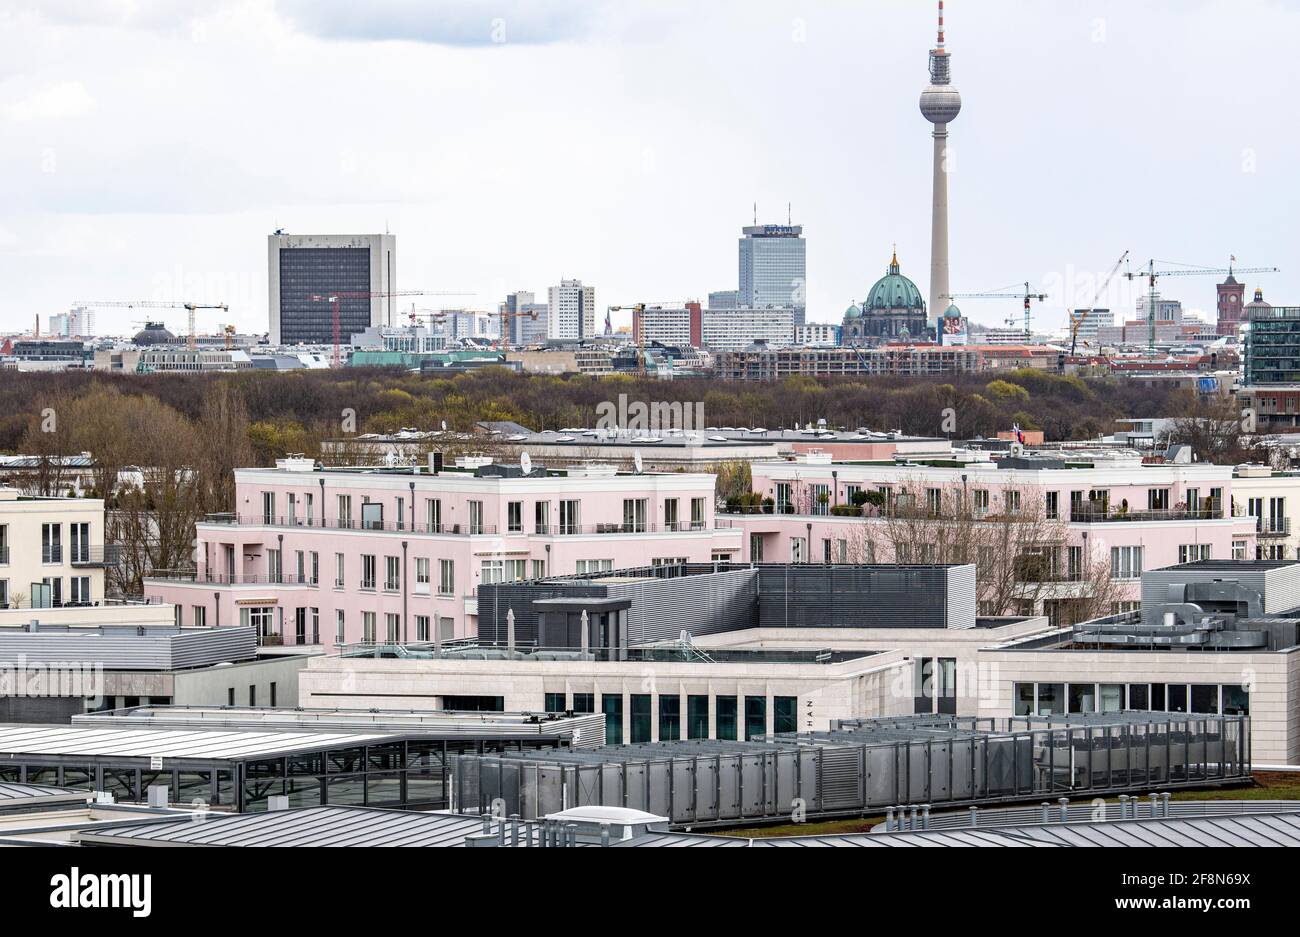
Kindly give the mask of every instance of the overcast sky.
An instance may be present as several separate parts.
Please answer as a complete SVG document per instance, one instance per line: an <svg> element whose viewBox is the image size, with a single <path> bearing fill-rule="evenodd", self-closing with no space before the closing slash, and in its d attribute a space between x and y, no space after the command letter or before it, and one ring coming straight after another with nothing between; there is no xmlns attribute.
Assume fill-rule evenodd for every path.
<svg viewBox="0 0 1300 937"><path fill-rule="evenodd" d="M266 331L266 234L392 232L398 236L398 288L473 292L463 303L489 309L509 290L544 291L565 276L595 285L598 305L675 301L737 286L736 238L758 202L760 222L785 222L787 202L808 238L808 318L832 322L883 273L895 241L903 271L928 293L931 138L917 105L934 36L935 3L911 0L0 0L0 329L20 329L79 300L156 299L226 302L241 329ZM1180 264L1278 266L1282 273L1241 278L1275 303L1300 304L1300 266L1294 258L1300 148L1295 99L1300 59L1286 51L1300 33L1299 0L948 0L948 41L964 111L952 126L951 251L954 292L992 291L1027 279L1053 295L1042 309L1043 325L1062 324L1065 304L1086 305L1123 250ZM1161 291L1192 309L1213 309L1215 277L1167 279ZM1018 304L963 302L972 319L996 324ZM100 331L125 331L141 312L100 311ZM1134 287L1125 283L1097 304L1132 309Z"/></svg>

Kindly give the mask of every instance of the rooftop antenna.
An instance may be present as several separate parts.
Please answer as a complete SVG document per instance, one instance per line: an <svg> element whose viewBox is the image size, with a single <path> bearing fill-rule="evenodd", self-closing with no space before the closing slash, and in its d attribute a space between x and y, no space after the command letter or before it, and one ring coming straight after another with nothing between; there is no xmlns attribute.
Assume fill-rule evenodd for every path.
<svg viewBox="0 0 1300 937"><path fill-rule="evenodd" d="M754 206L754 220L753 222L756 227L757 225L757 204L755 201Z"/></svg>
<svg viewBox="0 0 1300 937"><path fill-rule="evenodd" d="M788 226L792 227L792 203L788 202Z"/></svg>
<svg viewBox="0 0 1300 937"><path fill-rule="evenodd" d="M944 4L943 0L938 0L938 42L937 49L941 54L945 49L944 18Z"/></svg>

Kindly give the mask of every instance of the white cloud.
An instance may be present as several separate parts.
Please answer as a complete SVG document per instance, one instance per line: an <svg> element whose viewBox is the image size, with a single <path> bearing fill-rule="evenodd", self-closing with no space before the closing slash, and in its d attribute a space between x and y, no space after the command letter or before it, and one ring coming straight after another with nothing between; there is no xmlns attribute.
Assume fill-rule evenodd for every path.
<svg viewBox="0 0 1300 937"><path fill-rule="evenodd" d="M7 116L16 121L60 120L81 116L91 110L95 103L94 99L80 81L63 81L43 88L6 105L4 109Z"/></svg>

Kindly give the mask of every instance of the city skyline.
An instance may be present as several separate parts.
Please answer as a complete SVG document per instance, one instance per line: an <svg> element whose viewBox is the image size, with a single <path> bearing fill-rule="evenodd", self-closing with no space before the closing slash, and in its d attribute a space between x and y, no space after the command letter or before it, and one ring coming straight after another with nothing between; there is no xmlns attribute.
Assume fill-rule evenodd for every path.
<svg viewBox="0 0 1300 937"><path fill-rule="evenodd" d="M921 281L929 259L930 142L915 103L923 53L934 45L934 3L809 4L720 2L703 11L678 3L519 4L439 4L437 15L383 4L354 23L341 3L139 4L104 9L13 1L1 5L0 120L12 142L1 159L0 268L11 288L0 301L0 327L14 331L68 310L76 299L224 301L240 330L267 331L266 235L280 227L293 234L390 231L402 238L401 288L473 292L460 304L489 310L516 289L538 293L569 277L595 286L601 306L707 295L734 285L734 237L758 201L758 223L785 223L789 202L808 239L808 322L834 322L868 291L897 241L902 268ZM1287 35L1300 21L1297 3L1157 3L1137 11L1115 2L1019 4L949 2L948 49L958 56L966 113L952 148L952 291L993 291L1027 279L1052 296L1034 314L1043 329L1064 326L1063 305L1084 305L1120 253L1197 265L1281 266L1281 274L1245 279L1273 302L1292 302L1297 282L1282 241L1300 138L1279 120L1297 66L1278 56L1251 56L1259 35ZM1164 295L1214 317L1214 281L1161 284ZM1097 303L1125 316L1142 287L1123 280ZM1016 308L981 301L962 306L972 320L998 326ZM97 317L100 332L129 332L133 312L104 310ZM721 48L745 47L758 67L715 55ZM633 63L684 60L680 75ZM1030 82L1010 60L1047 78ZM1177 97L1148 89L1177 86Z"/></svg>

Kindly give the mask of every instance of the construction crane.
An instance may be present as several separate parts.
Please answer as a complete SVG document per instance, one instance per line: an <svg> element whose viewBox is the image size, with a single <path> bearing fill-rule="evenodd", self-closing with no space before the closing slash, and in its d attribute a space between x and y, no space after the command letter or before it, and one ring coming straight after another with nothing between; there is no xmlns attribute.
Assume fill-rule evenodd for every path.
<svg viewBox="0 0 1300 937"><path fill-rule="evenodd" d="M513 344L511 337L512 325L515 319L527 318L536 321L540 315L537 310L522 311L503 309L498 309L497 311L489 312L488 315L500 319L500 333L499 344L502 348L509 349Z"/></svg>
<svg viewBox="0 0 1300 937"><path fill-rule="evenodd" d="M150 308L167 309L184 308L188 314L188 331L187 346L192 350L197 347L196 324L196 311L201 309L229 311L228 304L204 304L184 302L149 301L107 301L103 302L79 302L74 305L104 308Z"/></svg>
<svg viewBox="0 0 1300 937"><path fill-rule="evenodd" d="M633 341L637 350L638 368L638 376L644 376L646 372L646 360L644 330L644 314L648 309L659 310L666 308L690 308L686 304L664 303L647 303L643 302L626 306L616 305L607 307L607 315L616 311L631 311L633 315Z"/></svg>
<svg viewBox="0 0 1300 937"><path fill-rule="evenodd" d="M1114 266L1092 299L1088 308L1078 310L1074 313L1067 312L1071 339L1070 354L1073 358L1076 352L1077 340L1080 329L1090 314L1095 311L1096 303L1105 292L1128 257L1130 252L1126 250Z"/></svg>
<svg viewBox="0 0 1300 937"><path fill-rule="evenodd" d="M1001 292L956 294L949 296L950 300L964 299L1022 299L1024 312L1023 316L1025 341L1029 341L1031 333L1031 306L1034 301L1042 302L1048 298L1048 294L1042 293L1035 293L1029 283L1025 281L1023 294ZM1007 321L1008 326L1014 326L1015 319L1010 317Z"/></svg>
<svg viewBox="0 0 1300 937"><path fill-rule="evenodd" d="M1237 273L1264 273L1279 272L1277 267L1237 268L1200 268L1188 266L1182 269L1156 271L1155 267L1156 263L1169 264L1174 262L1152 260L1148 262L1146 270L1135 272L1129 271L1124 274L1129 281L1145 276L1148 280L1148 354L1154 354L1155 347L1157 286L1158 278L1166 276L1222 276Z"/></svg>
<svg viewBox="0 0 1300 937"><path fill-rule="evenodd" d="M339 367L341 362L340 307L341 301L345 299L365 299L369 300L402 297L448 296L465 296L474 294L457 292L432 292L415 290L411 291L352 292L348 291L309 295L310 302L326 302L331 304L333 317L333 367Z"/></svg>

